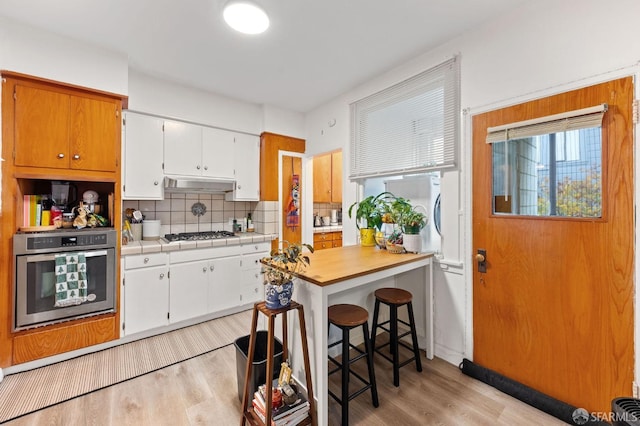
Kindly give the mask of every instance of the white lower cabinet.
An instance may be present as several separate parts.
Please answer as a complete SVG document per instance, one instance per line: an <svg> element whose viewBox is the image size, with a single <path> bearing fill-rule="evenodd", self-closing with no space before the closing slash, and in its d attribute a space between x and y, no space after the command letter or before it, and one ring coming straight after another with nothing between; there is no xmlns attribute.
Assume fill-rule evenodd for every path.
<svg viewBox="0 0 640 426"><path fill-rule="evenodd" d="M210 276L210 270L211 266L209 261L197 261L177 264L171 264L170 270L171 278L169 303L170 322L174 323L206 314L208 312L207 307L207 295Z"/></svg>
<svg viewBox="0 0 640 426"><path fill-rule="evenodd" d="M254 303L264 298L264 287L262 283L263 279L261 271L261 266L260 259L268 255L268 252L256 254L247 254L242 256L242 264L240 280L240 304Z"/></svg>
<svg viewBox="0 0 640 426"><path fill-rule="evenodd" d="M211 273L208 285L208 312L210 313L234 307L239 305L238 286L240 272L241 256L233 256L210 260L210 265Z"/></svg>
<svg viewBox="0 0 640 426"><path fill-rule="evenodd" d="M123 331L127 335L155 328L254 303L264 298L260 258L268 256L270 249L270 242L221 247L197 249L160 253L125 256L123 263L124 269L123 296L122 300L124 316Z"/></svg>
<svg viewBox="0 0 640 426"><path fill-rule="evenodd" d="M123 287L124 295L122 330L124 335L130 335L151 329L168 325L169 300L168 257L166 253L154 253L154 254L127 256L124 261Z"/></svg>

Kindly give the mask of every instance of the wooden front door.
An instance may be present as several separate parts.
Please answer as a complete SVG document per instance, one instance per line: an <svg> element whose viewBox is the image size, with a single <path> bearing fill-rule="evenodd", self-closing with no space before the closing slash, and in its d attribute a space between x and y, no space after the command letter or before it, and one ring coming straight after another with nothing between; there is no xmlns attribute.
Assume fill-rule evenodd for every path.
<svg viewBox="0 0 640 426"><path fill-rule="evenodd" d="M632 110L633 82L630 77L473 116L473 249L486 249L487 273L480 273L475 262L473 276L474 362L567 403L593 411L609 412L613 397L632 395L634 352L633 274L634 270L633 137ZM609 104L602 123L602 217L593 219L521 216L493 213L492 170L492 146L486 143L487 128L594 106L602 103Z"/></svg>

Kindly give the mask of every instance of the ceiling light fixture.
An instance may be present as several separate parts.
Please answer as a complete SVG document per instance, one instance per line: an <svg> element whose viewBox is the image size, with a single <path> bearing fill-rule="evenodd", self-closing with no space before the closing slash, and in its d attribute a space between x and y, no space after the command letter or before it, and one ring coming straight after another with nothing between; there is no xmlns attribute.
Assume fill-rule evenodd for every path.
<svg viewBox="0 0 640 426"><path fill-rule="evenodd" d="M264 10L253 2L241 0L242 1L231 1L227 3L224 9L223 14L224 19L229 26L237 31L247 34L259 34L267 30L269 26L269 18Z"/></svg>

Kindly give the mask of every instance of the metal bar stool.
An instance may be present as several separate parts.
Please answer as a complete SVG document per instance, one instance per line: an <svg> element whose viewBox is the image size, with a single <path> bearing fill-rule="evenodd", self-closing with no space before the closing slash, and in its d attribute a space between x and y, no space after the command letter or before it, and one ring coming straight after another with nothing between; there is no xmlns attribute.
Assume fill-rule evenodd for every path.
<svg viewBox="0 0 640 426"><path fill-rule="evenodd" d="M349 415L348 404L350 400L360 395L370 388L371 392L372 403L375 408L379 406L377 390L374 371L372 346L369 339L368 318L368 312L364 308L349 304L338 304L328 307L328 313L329 322L342 330L342 339L329 345L329 348L342 344L342 362L338 362L334 357L328 356L329 360L338 367L330 371L328 375L341 371L342 378L341 385L341 398L328 389L329 395L335 399L342 407L342 425L347 426L349 422ZM365 352L349 342L349 330L362 325L365 348ZM350 365L359 360L366 356L369 377L369 381L350 369ZM362 382L365 386L349 395L349 383L351 373ZM350 347L358 352L357 356L349 359Z"/></svg>
<svg viewBox="0 0 640 426"><path fill-rule="evenodd" d="M419 349L417 339L416 329L412 305L412 294L408 291L397 288L382 288L375 291L375 304L371 340L371 344L374 351L378 353L393 364L393 380L394 386L399 387L399 369L415 360L417 372L421 372L422 368ZM382 303L389 306L390 314L390 320L378 324L378 319L380 303ZM376 347L376 331L379 328L389 333L389 342ZM399 345L412 351L414 356L402 362L399 361ZM398 308L404 305L407 305L409 323L398 318ZM399 322L409 327L409 331L399 335L398 332L398 322ZM401 338L411 334L412 342L412 348L400 339ZM379 350L388 345L390 346L391 358ZM384 326L389 323L389 328Z"/></svg>

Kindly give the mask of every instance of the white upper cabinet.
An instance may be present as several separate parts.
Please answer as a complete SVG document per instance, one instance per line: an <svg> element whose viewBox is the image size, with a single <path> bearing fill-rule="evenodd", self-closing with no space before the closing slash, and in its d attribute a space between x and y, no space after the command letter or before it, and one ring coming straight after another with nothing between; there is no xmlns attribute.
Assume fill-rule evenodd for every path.
<svg viewBox="0 0 640 426"><path fill-rule="evenodd" d="M234 133L229 131L219 129L204 127L202 130L202 159L203 167L202 176L229 179L234 179Z"/></svg>
<svg viewBox="0 0 640 426"><path fill-rule="evenodd" d="M259 201L259 178L260 140L259 136L237 133L235 135L235 150L234 154L235 174L235 178L236 182L234 191L226 195L227 200L238 201Z"/></svg>
<svg viewBox="0 0 640 426"><path fill-rule="evenodd" d="M164 170L165 174L188 176L202 176L203 165L202 162L202 127L197 125L186 123L171 121L164 121Z"/></svg>
<svg viewBox="0 0 640 426"><path fill-rule="evenodd" d="M162 165L163 161L163 120L155 117L127 112L125 112L123 123L123 163L122 172L123 188L122 199L136 199L159 200L163 199L164 193L164 187L163 182L164 178Z"/></svg>

